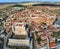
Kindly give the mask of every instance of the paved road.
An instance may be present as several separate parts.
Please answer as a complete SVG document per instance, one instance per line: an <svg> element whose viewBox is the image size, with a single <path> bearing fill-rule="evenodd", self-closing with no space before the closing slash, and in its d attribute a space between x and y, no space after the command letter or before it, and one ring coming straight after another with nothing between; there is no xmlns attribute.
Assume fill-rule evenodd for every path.
<svg viewBox="0 0 60 49"><path fill-rule="evenodd" d="M57 44L56 49L60 49L60 42L58 43Z"/></svg>
<svg viewBox="0 0 60 49"><path fill-rule="evenodd" d="M8 47L6 47L7 38L12 34L10 33L8 33L4 39L4 49L11 49Z"/></svg>

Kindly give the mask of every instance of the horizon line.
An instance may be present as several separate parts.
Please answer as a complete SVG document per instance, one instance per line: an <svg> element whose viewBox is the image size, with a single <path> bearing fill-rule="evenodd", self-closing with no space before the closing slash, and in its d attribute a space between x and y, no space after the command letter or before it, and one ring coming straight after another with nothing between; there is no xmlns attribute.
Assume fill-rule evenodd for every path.
<svg viewBox="0 0 60 49"><path fill-rule="evenodd" d="M56 1L51 2L53 1L19 1L21 2L15 1L17 2L0 2L1 3L18 3L29 2L45 2L56 3L54 2L60 3L60 2Z"/></svg>

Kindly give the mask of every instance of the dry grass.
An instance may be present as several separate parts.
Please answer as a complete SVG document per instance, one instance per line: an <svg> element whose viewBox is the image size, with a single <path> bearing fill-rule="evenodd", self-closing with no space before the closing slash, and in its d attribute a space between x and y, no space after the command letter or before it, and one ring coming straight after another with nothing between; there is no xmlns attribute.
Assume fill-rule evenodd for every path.
<svg viewBox="0 0 60 49"><path fill-rule="evenodd" d="M0 9L2 9L13 5L15 4L2 4L4 5L0 5Z"/></svg>

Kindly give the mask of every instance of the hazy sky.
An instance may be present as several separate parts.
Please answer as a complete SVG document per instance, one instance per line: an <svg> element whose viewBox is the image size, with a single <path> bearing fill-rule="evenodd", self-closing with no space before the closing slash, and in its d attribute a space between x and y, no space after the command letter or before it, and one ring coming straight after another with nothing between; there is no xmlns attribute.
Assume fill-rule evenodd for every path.
<svg viewBox="0 0 60 49"><path fill-rule="evenodd" d="M0 2L19 2L30 1L36 1L47 2L60 2L60 0L0 0Z"/></svg>

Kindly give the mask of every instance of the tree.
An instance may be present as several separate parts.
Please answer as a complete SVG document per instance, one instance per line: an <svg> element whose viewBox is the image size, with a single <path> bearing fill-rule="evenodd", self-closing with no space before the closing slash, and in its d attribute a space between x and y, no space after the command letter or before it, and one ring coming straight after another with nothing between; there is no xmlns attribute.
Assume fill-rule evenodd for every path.
<svg viewBox="0 0 60 49"><path fill-rule="evenodd" d="M4 25L2 24L4 23L0 22L0 26Z"/></svg>
<svg viewBox="0 0 60 49"><path fill-rule="evenodd" d="M60 38L60 31L56 32L53 32L54 37L56 38Z"/></svg>

